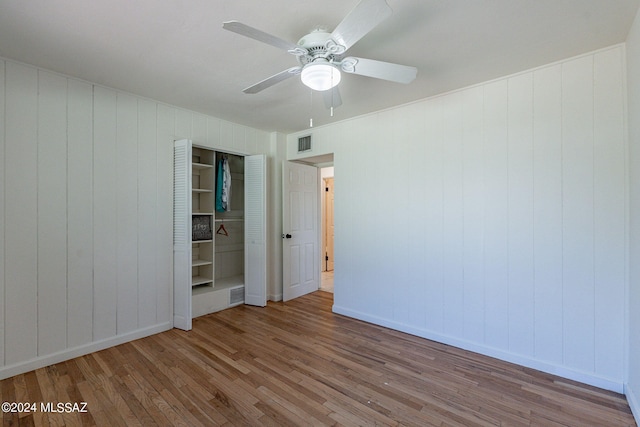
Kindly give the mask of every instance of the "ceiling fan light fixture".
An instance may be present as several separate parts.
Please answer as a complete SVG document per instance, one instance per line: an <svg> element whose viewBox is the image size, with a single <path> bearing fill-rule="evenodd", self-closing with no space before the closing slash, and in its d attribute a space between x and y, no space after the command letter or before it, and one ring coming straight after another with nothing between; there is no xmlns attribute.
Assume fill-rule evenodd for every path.
<svg viewBox="0 0 640 427"><path fill-rule="evenodd" d="M323 91L328 90L338 85L341 79L341 74L338 68L326 62L313 62L304 66L301 73L301 79L303 83L310 88L317 91Z"/></svg>

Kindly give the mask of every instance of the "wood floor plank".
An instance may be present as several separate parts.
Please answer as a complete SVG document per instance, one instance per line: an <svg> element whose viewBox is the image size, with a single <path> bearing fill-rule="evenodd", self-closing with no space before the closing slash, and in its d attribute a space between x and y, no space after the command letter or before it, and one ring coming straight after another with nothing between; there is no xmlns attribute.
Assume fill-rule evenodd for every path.
<svg viewBox="0 0 640 427"><path fill-rule="evenodd" d="M0 396L3 401L62 402L87 402L89 413L2 413L3 425L60 426L88 425L109 426L343 426L381 425L390 426L581 426L635 426L625 396L534 370L331 313L332 293L316 292L285 303L269 302L266 308L241 306L194 319L192 331L173 330L104 350L1 381Z"/></svg>

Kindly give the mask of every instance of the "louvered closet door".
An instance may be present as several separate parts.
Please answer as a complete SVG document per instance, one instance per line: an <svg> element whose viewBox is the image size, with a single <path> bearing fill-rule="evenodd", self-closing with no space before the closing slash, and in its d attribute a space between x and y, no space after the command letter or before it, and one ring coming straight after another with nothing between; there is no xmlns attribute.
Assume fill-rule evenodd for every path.
<svg viewBox="0 0 640 427"><path fill-rule="evenodd" d="M263 154L244 157L245 225L245 260L244 264L245 290L245 304L260 306L266 306L266 280L267 274L266 261L266 158Z"/></svg>
<svg viewBox="0 0 640 427"><path fill-rule="evenodd" d="M192 249L191 244L191 218L192 194L191 190L192 168L192 148L191 141L185 140L175 141L174 152L174 323L174 327L189 331L192 327L191 282Z"/></svg>

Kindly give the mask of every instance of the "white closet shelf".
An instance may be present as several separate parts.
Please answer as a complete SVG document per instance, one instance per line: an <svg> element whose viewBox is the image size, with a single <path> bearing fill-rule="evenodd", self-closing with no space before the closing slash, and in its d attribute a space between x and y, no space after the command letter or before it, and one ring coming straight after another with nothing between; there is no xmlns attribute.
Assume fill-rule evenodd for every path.
<svg viewBox="0 0 640 427"><path fill-rule="evenodd" d="M192 212L192 215L213 215L213 212L194 212L196 211Z"/></svg>
<svg viewBox="0 0 640 427"><path fill-rule="evenodd" d="M192 287L193 287L206 284L211 283L213 282L212 278L203 277L199 276L193 276L192 279Z"/></svg>
<svg viewBox="0 0 640 427"><path fill-rule="evenodd" d="M209 243L211 243L214 241L211 239L207 240L198 240L192 241L192 244Z"/></svg>
<svg viewBox="0 0 640 427"><path fill-rule="evenodd" d="M210 285L202 285L200 286L192 287L192 296L194 296L206 294L218 291L217 287L214 287Z"/></svg>
<svg viewBox="0 0 640 427"><path fill-rule="evenodd" d="M213 263L212 261L200 259L196 259L192 261L192 267L196 267L208 265L212 265Z"/></svg>
<svg viewBox="0 0 640 427"><path fill-rule="evenodd" d="M236 276L227 277L221 278L216 278L216 286L215 284L216 289L223 289L236 287L240 286L244 286L244 275L238 275Z"/></svg>
<svg viewBox="0 0 640 427"><path fill-rule="evenodd" d="M213 165L200 163L193 162L192 165L192 169L195 170L208 169L213 167Z"/></svg>

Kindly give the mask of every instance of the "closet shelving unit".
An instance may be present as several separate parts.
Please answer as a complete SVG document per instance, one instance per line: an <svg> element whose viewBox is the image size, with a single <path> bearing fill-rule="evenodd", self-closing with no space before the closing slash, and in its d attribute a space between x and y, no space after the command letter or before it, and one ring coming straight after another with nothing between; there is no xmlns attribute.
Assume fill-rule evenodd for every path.
<svg viewBox="0 0 640 427"><path fill-rule="evenodd" d="M214 284L214 277L213 234L212 230L213 226L215 193L215 157L213 152L199 148L193 147L192 152L192 268L192 277L191 284L192 288L205 287L213 288ZM203 232L206 236L199 238L193 231L193 227L196 223L207 226L208 232ZM194 292L204 291L207 289L194 289Z"/></svg>

